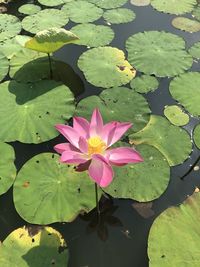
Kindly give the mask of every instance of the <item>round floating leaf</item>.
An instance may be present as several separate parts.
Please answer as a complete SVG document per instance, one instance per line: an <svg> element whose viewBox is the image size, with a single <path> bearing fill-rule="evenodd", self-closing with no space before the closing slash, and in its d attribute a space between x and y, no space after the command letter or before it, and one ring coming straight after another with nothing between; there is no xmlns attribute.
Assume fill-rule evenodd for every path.
<svg viewBox="0 0 200 267"><path fill-rule="evenodd" d="M85 23L92 22L99 19L102 16L103 12L104 11L93 4L85 1L78 0L78 1L69 2L62 7L62 11L74 22L79 23Z"/></svg>
<svg viewBox="0 0 200 267"><path fill-rule="evenodd" d="M73 115L74 109L74 98L68 87L52 80L46 80L35 83L18 83L14 81L9 82L5 82L0 85L1 94L0 103L0 123L1 127L0 136L0 140L8 142L17 140L26 143L40 143L56 137L58 134L54 127L56 123L63 123Z"/></svg>
<svg viewBox="0 0 200 267"><path fill-rule="evenodd" d="M170 0L151 0L151 5L157 10L166 13L174 14L178 15L186 13L191 12L196 4L196 0L182 0L178 1Z"/></svg>
<svg viewBox="0 0 200 267"><path fill-rule="evenodd" d="M72 1L73 0L38 0L39 3L45 6L47 6L52 7L61 5L68 2Z"/></svg>
<svg viewBox="0 0 200 267"><path fill-rule="evenodd" d="M128 58L131 64L138 70L147 74L154 74L159 77L174 76L183 72L191 67L193 62L192 58L185 50L185 44L184 40L180 37L171 33L155 31L149 31L147 32L134 34L133 36L129 37L126 43L126 48L128 52Z"/></svg>
<svg viewBox="0 0 200 267"><path fill-rule="evenodd" d="M30 226L27 228L19 228L12 232L4 241L0 248L0 265L6 267L10 266L23 267L35 266L39 267L50 266L56 266L63 267L67 264L69 256L67 248L64 240L59 232L50 227ZM13 265L13 263L17 263L17 265Z"/></svg>
<svg viewBox="0 0 200 267"><path fill-rule="evenodd" d="M170 87L169 87L171 95L177 100L192 114L196 116L200 116L200 104L199 106L200 100L200 73L198 72L189 72L184 74L183 74L178 77L174 78L170 84Z"/></svg>
<svg viewBox="0 0 200 267"><path fill-rule="evenodd" d="M56 51L66 44L72 43L77 40L79 40L77 36L71 32L61 28L49 28L51 29L40 31L42 32L38 32L35 36L25 43L25 47L39 52L48 53L52 53Z"/></svg>
<svg viewBox="0 0 200 267"><path fill-rule="evenodd" d="M195 127L194 132L194 141L197 147L200 149L200 124L199 124Z"/></svg>
<svg viewBox="0 0 200 267"><path fill-rule="evenodd" d="M104 122L115 121L127 122L128 121L133 122L133 129L130 129L135 132L141 129L148 123L150 115L150 110L147 102L144 97L137 93L125 87L115 88L103 91L99 96L91 96L84 99L79 102L75 112L76 115L84 117L90 119L92 112L96 106L100 109Z"/></svg>
<svg viewBox="0 0 200 267"><path fill-rule="evenodd" d="M14 163L15 158L15 154L13 148L9 145L5 143L0 142L0 156L1 154L0 161L0 195L8 191L8 190L12 185L14 181L16 174L16 169Z"/></svg>
<svg viewBox="0 0 200 267"><path fill-rule="evenodd" d="M19 33L20 33L21 29L21 24L20 20L16 17L12 15L4 14L0 14L0 42L11 38L15 36Z"/></svg>
<svg viewBox="0 0 200 267"><path fill-rule="evenodd" d="M3 54L9 59L10 59L17 53L21 50L22 50L22 49L21 45L17 42L15 38L11 38L13 39L4 40L6 41L0 43L0 49Z"/></svg>
<svg viewBox="0 0 200 267"><path fill-rule="evenodd" d="M189 124L189 118L188 114L184 113L184 112L179 106L173 105L171 106L166 106L164 110L164 114L169 121L173 124L177 126L182 126L187 124L188 122Z"/></svg>
<svg viewBox="0 0 200 267"><path fill-rule="evenodd" d="M192 145L189 134L185 130L178 127L170 124L166 119L160 116L152 115L149 122L145 128L140 131L129 136L131 144L142 144L142 143L151 145L157 148L165 157L168 161L169 165L172 166L182 163L189 155L191 153ZM172 144L176 144L173 146L172 148Z"/></svg>
<svg viewBox="0 0 200 267"><path fill-rule="evenodd" d="M147 93L151 91L153 91L157 89L159 84L157 79L155 77L147 75L144 75L137 77L131 81L130 86L136 91L140 93Z"/></svg>
<svg viewBox="0 0 200 267"><path fill-rule="evenodd" d="M32 15L38 13L41 9L41 7L37 5L33 4L25 4L21 6L18 8L18 10L19 12L26 15Z"/></svg>
<svg viewBox="0 0 200 267"><path fill-rule="evenodd" d="M108 22L112 24L115 24L126 23L130 22L134 20L136 16L134 12L130 9L124 8L116 8L118 9L107 10L103 15L104 19Z"/></svg>
<svg viewBox="0 0 200 267"><path fill-rule="evenodd" d="M79 24L81 25L77 25L72 28L71 31L78 36L80 40L77 41L76 44L89 46L90 47L94 47L103 46L107 45L111 43L114 37L114 32L110 27L101 25L89 24Z"/></svg>
<svg viewBox="0 0 200 267"><path fill-rule="evenodd" d="M61 164L59 161L59 156L51 153L43 153L34 157L23 166L18 175L14 187L14 201L16 209L22 218L31 223L38 224L47 224L55 222L68 222L73 220L80 212L84 211L88 212L95 207L95 195L94 184L86 172L77 172L74 167L66 164Z"/></svg>
<svg viewBox="0 0 200 267"><path fill-rule="evenodd" d="M87 51L82 54L78 60L78 64L79 68L83 71L87 81L94 85L98 87L107 88L127 84L131 80L132 80L136 73L134 69L125 58L124 52L123 51L113 47L100 47L98 48L94 48Z"/></svg>
<svg viewBox="0 0 200 267"><path fill-rule="evenodd" d="M128 0L90 0L90 2L91 2L102 8L106 9L110 9L120 7L124 5Z"/></svg>
<svg viewBox="0 0 200 267"><path fill-rule="evenodd" d="M200 31L200 22L184 17L177 17L172 20L172 25L176 28L184 31L189 32L191 33Z"/></svg>
<svg viewBox="0 0 200 267"><path fill-rule="evenodd" d="M192 15L198 20L200 20L200 5L196 6L193 10Z"/></svg>
<svg viewBox="0 0 200 267"><path fill-rule="evenodd" d="M150 4L150 0L131 0L130 3L136 6L148 6Z"/></svg>
<svg viewBox="0 0 200 267"><path fill-rule="evenodd" d="M22 27L27 31L35 34L40 31L50 29L48 28L56 27L58 28L63 26L67 24L68 22L68 17L63 11L55 9L46 9L41 11L40 11L36 14L25 17L22 21Z"/></svg>
<svg viewBox="0 0 200 267"><path fill-rule="evenodd" d="M200 214L200 193L194 193L193 196L189 197L184 203L179 206L169 208L160 215L154 222L151 228L148 241L148 254L150 261L150 267L160 267L179 266L196 267L200 266L199 251L200 235L200 231L198 225L199 218Z"/></svg>
<svg viewBox="0 0 200 267"><path fill-rule="evenodd" d="M166 189L168 185L170 177L170 168L166 160L162 154L158 150L151 146L145 145L138 145L137 148L144 160L142 163L136 164L129 164L125 166L121 167L115 167L114 170L115 174L113 182L106 188L104 190L109 194L114 197L121 198L128 198L136 200L142 202L150 201L159 197Z"/></svg>
<svg viewBox="0 0 200 267"><path fill-rule="evenodd" d="M3 78L7 75L9 68L9 62L8 60L2 52L0 52L0 81L4 79Z"/></svg>
<svg viewBox="0 0 200 267"><path fill-rule="evenodd" d="M188 49L189 53L193 56L192 57L199 59L200 59L200 42L197 42L193 44L192 47L190 47L189 51Z"/></svg>

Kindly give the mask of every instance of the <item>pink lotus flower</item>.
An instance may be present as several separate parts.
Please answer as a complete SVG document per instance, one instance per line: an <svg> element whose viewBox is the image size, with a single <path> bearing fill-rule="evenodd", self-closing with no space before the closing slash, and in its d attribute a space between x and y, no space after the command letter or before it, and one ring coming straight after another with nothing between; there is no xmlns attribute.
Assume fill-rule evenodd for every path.
<svg viewBox="0 0 200 267"><path fill-rule="evenodd" d="M103 125L102 117L98 109L94 109L90 123L85 119L81 117L73 117L73 127L61 124L56 125L56 128L70 143L62 143L55 146L54 149L61 154L60 162L77 165L77 170L80 171L88 170L89 175L96 183L102 187L108 186L112 181L114 174L112 167L112 165L121 166L131 163L135 163L142 162L143 160L138 152L131 148L127 147L121 147L110 149L113 144L119 140L122 136L133 124L125 122L123 123L113 121Z"/></svg>

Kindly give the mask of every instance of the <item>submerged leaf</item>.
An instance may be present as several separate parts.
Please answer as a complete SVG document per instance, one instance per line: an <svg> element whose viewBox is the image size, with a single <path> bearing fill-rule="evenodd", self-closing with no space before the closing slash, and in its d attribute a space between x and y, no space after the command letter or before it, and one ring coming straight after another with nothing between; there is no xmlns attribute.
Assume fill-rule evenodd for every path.
<svg viewBox="0 0 200 267"><path fill-rule="evenodd" d="M177 17L172 20L172 25L176 28L184 31L189 32L191 33L200 31L200 22L184 17Z"/></svg>
<svg viewBox="0 0 200 267"><path fill-rule="evenodd" d="M172 106L166 106L164 110L164 114L171 123L177 126L181 126L185 125L189 122L189 118L188 114L184 113L184 112L180 107L175 105L170 105Z"/></svg>

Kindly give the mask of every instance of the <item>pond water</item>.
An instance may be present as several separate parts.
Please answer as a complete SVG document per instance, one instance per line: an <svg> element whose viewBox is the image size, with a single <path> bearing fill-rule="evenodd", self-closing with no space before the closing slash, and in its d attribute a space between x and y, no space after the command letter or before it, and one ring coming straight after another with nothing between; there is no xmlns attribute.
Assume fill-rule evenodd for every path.
<svg viewBox="0 0 200 267"><path fill-rule="evenodd" d="M145 267L149 266L147 253L148 235L151 226L156 217L170 206L182 203L187 196L192 194L196 186L200 186L199 175L199 171L192 171L182 179L181 178L191 167L200 155L200 151L194 146L191 156L182 164L175 167L171 167L171 176L169 185L166 191L157 199L149 203L141 204L133 200L117 199L103 199L108 206L116 206L113 216L119 219L122 225L115 225L116 221L105 226L108 230L102 229L102 234L106 240L102 241L99 237L94 229L89 231L88 225L90 223L83 218L79 217L70 223L58 223L51 225L61 232L67 242L70 252L69 267L113 267ZM124 51L127 57L127 52L125 49L125 41L132 35L136 33L150 30L167 31L185 38L187 48L191 46L194 42L200 41L200 32L192 33L185 32L174 28L171 24L171 22L175 15L164 14L155 10L150 6L140 7L128 3L123 6L133 10L136 14L136 19L129 23L110 26L115 31L115 37L110 46L116 47ZM84 92L76 98L78 101L90 95L98 95L102 90L94 86L86 81L83 74L77 66L77 61L81 54L88 49L87 47L70 44L62 48L54 54L54 57L69 64L80 77L84 84ZM3 241L7 236L11 232L20 226L27 225L16 212L14 207L11 188L7 193L0 196L0 240ZM39 144L25 144L18 142L9 143L14 147L16 155L15 163L18 170L31 158L35 155L44 152L53 152L53 146L65 140L60 136L52 140ZM153 92L144 95L148 102L153 114L163 115L164 106L178 103L171 96L168 89L171 78L158 78L159 82L159 88ZM20 16L16 9L23 3L32 3L35 1L15 1L12 3L8 4L8 13ZM195 125L199 123L198 119L190 116L190 122L184 127L191 136ZM191 71L200 71L200 63L194 62ZM71 22L66 25L65 29L70 29L76 24ZM104 20L100 19L94 23L106 25ZM192 17L190 14L186 17Z"/></svg>

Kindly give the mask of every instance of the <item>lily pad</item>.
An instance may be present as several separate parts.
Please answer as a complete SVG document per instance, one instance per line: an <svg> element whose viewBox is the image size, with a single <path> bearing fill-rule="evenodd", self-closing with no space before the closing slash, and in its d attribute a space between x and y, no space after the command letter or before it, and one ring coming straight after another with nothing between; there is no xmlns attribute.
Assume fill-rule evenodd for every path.
<svg viewBox="0 0 200 267"><path fill-rule="evenodd" d="M56 265L54 266L65 267L68 261L69 254L64 240L59 232L50 227L30 226L28 228L24 227L14 230L4 241L0 248L0 265L6 267L10 266L23 267L35 266L40 267L49 266ZM16 263L18 265L12 265Z"/></svg>
<svg viewBox="0 0 200 267"><path fill-rule="evenodd" d="M16 169L14 164L15 156L14 149L9 145L5 143L0 142L0 156L1 154L0 161L0 195L3 194L8 191L8 190L12 185L14 181L16 174Z"/></svg>
<svg viewBox="0 0 200 267"><path fill-rule="evenodd" d="M0 81L4 79L3 78L7 75L9 68L9 62L8 60L2 52L0 52Z"/></svg>
<svg viewBox="0 0 200 267"><path fill-rule="evenodd" d="M200 5L198 5L193 9L192 13L193 17L196 17L194 18L200 21Z"/></svg>
<svg viewBox="0 0 200 267"><path fill-rule="evenodd" d="M191 33L200 31L200 22L184 17L177 17L172 20L172 25L176 28L184 31L189 32Z"/></svg>
<svg viewBox="0 0 200 267"><path fill-rule="evenodd" d="M134 20L136 16L134 12L130 9L124 8L116 8L118 9L113 9L105 11L103 15L104 19L108 22L112 24L115 24L126 23L130 22Z"/></svg>
<svg viewBox="0 0 200 267"><path fill-rule="evenodd" d="M200 116L200 104L199 106L200 100L200 73L198 72L189 72L184 74L183 74L175 78L171 81L169 89L172 96L184 106L186 110L188 110L191 114L196 116Z"/></svg>
<svg viewBox="0 0 200 267"><path fill-rule="evenodd" d="M74 109L74 98L70 90L64 85L58 82L51 80L46 80L35 83L18 83L14 81L1 83L0 86L1 93L0 104L0 124L2 129L0 132L0 140L8 142L17 140L26 143L40 143L51 139L59 135L54 126L57 123L63 123L73 115Z"/></svg>
<svg viewBox="0 0 200 267"><path fill-rule="evenodd" d="M71 0L38 0L39 3L45 6L52 7L61 5L68 2L73 1Z"/></svg>
<svg viewBox="0 0 200 267"><path fill-rule="evenodd" d="M105 9L110 9L120 7L124 5L128 0L90 0L90 2L94 3L98 6Z"/></svg>
<svg viewBox="0 0 200 267"><path fill-rule="evenodd" d="M77 172L74 167L66 164L61 164L59 161L59 156L51 153L42 153L32 158L23 166L18 175L14 187L14 199L15 207L20 216L30 223L39 224L47 224L55 222L68 222L74 220L79 213L84 211L88 212L95 207L95 195L94 184L86 172Z"/></svg>
<svg viewBox="0 0 200 267"><path fill-rule="evenodd" d="M77 25L72 28L71 29L72 32L78 36L80 40L76 41L76 44L80 45L84 45L90 47L94 47L103 46L107 45L111 43L114 37L114 32L110 27L102 25L88 24L79 24L81 25Z"/></svg>
<svg viewBox="0 0 200 267"><path fill-rule="evenodd" d="M32 15L38 13L41 9L41 7L37 5L33 4L25 4L21 6L18 8L18 10L19 12L26 15Z"/></svg>
<svg viewBox="0 0 200 267"><path fill-rule="evenodd" d="M5 41L7 39L9 39L15 36L19 33L20 33L21 29L21 24L20 20L16 17L12 15L8 14L0 14L0 42Z"/></svg>
<svg viewBox="0 0 200 267"><path fill-rule="evenodd" d="M200 213L200 193L195 193L184 202L184 203L179 206L169 208L160 215L154 222L151 228L148 241L148 254L150 262L150 267L169 267L173 262L173 266L188 266L196 267L200 266L199 251L200 235L200 231L197 223L199 219Z"/></svg>
<svg viewBox="0 0 200 267"><path fill-rule="evenodd" d="M188 114L184 113L184 112L179 106L173 105L171 106L166 106L164 110L164 114L169 121L173 124L177 126L183 126L189 123L189 118Z"/></svg>
<svg viewBox="0 0 200 267"><path fill-rule="evenodd" d="M194 141L197 147L200 149L200 124L199 124L195 127L194 132Z"/></svg>
<svg viewBox="0 0 200 267"><path fill-rule="evenodd" d="M61 28L49 28L51 29L40 31L42 32L38 32L35 36L25 43L25 47L39 52L48 53L52 53L56 51L66 44L72 43L77 40L79 39L76 35L71 32Z"/></svg>
<svg viewBox="0 0 200 267"><path fill-rule="evenodd" d="M193 57L199 59L200 59L200 42L197 42L193 44L188 51L192 56Z"/></svg>
<svg viewBox="0 0 200 267"><path fill-rule="evenodd" d="M150 110L147 102L143 96L125 87L120 88L116 87L108 90L103 91L99 96L91 96L84 99L79 102L75 112L76 115L84 117L89 119L94 108L99 108L105 122L114 121L128 122L133 122L133 127L130 131L136 132L143 128L148 122L150 117Z"/></svg>
<svg viewBox="0 0 200 267"><path fill-rule="evenodd" d="M191 12L196 4L197 4L196 0L181 0L177 1L171 0L151 0L151 5L157 10L166 13L178 15L186 13Z"/></svg>
<svg viewBox="0 0 200 267"><path fill-rule="evenodd" d="M149 122L144 129L140 131L129 136L131 144L139 145L140 144L146 144L151 145L158 149L166 158L170 166L174 166L181 163L188 158L189 154L191 153L192 145L189 134L185 130L174 125L170 124L168 120L160 116L152 115ZM173 146L172 148L172 144L176 144Z"/></svg>
<svg viewBox="0 0 200 267"><path fill-rule="evenodd" d="M85 23L92 22L97 20L102 16L103 12L103 10L93 4L86 1L83 1L79 0L77 1L69 2L62 7L62 11L74 22L79 23Z"/></svg>
<svg viewBox="0 0 200 267"><path fill-rule="evenodd" d="M136 6L148 6L150 4L150 0L131 0L130 3Z"/></svg>
<svg viewBox="0 0 200 267"><path fill-rule="evenodd" d="M167 76L170 77L174 76L183 72L191 67L193 62L192 58L185 50L185 41L180 37L176 35L167 32L151 31L135 34L128 38L126 44L126 48L128 52L128 58L131 64L138 70L147 74L153 74L159 77L163 77Z"/></svg>
<svg viewBox="0 0 200 267"><path fill-rule="evenodd" d="M57 27L57 28L65 26L68 22L69 20L67 15L63 11L55 9L47 9L39 11L37 14L36 14L25 17L22 21L22 25L23 29L34 34L35 34L40 31L45 30L46 30L53 27Z"/></svg>
<svg viewBox="0 0 200 267"><path fill-rule="evenodd" d="M144 162L137 164L129 164L125 166L121 167L115 167L114 170L115 174L113 182L106 188L104 190L109 194L114 197L121 198L128 198L136 200L142 202L150 201L159 197L166 189L168 185L170 177L170 168L164 156L155 148L151 146L147 145L138 145L137 148L144 160Z"/></svg>
<svg viewBox="0 0 200 267"><path fill-rule="evenodd" d="M21 50L22 50L22 49L21 45L17 42L15 38L10 38L12 39L5 40L5 41L0 43L0 49L3 54L9 59L10 59L17 53Z"/></svg>
<svg viewBox="0 0 200 267"><path fill-rule="evenodd" d="M127 60L125 60L125 56L123 51L113 47L101 47L97 48L93 48L83 53L80 57L78 61L78 66L83 72L88 82L98 87L107 88L127 84L131 80L132 80L136 73L134 68L131 66Z"/></svg>
<svg viewBox="0 0 200 267"><path fill-rule="evenodd" d="M155 77L147 75L141 75L143 76L136 77L136 78L132 80L130 84L131 88L140 93L147 93L151 91L153 91L157 89L159 85L158 81Z"/></svg>

